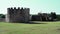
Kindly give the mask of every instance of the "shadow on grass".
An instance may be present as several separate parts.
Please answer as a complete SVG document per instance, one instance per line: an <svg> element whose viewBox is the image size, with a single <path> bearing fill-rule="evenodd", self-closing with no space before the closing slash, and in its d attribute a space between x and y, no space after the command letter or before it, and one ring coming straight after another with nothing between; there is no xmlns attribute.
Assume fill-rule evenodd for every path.
<svg viewBox="0 0 60 34"><path fill-rule="evenodd" d="M26 24L48 24L46 23L40 23L42 22L39 23L31 21L29 22L23 23Z"/></svg>

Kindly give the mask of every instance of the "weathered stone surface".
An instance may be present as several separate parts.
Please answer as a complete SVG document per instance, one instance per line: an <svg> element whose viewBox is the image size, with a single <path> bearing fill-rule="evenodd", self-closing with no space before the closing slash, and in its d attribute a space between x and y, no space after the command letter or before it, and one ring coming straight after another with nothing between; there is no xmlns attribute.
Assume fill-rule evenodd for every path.
<svg viewBox="0 0 60 34"><path fill-rule="evenodd" d="M19 8L19 6L17 10L15 6L14 8L8 8L7 10L6 21L7 22L29 22L29 15L30 17L29 13L30 9L28 8Z"/></svg>

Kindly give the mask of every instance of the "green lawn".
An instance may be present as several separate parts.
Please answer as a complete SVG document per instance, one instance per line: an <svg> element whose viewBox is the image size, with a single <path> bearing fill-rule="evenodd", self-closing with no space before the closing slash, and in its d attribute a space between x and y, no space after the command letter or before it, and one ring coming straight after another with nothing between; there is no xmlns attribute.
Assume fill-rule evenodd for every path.
<svg viewBox="0 0 60 34"><path fill-rule="evenodd" d="M34 21L37 23L43 23L41 24L30 24L18 23L8 23L0 22L0 34L60 34L60 22L40 22Z"/></svg>

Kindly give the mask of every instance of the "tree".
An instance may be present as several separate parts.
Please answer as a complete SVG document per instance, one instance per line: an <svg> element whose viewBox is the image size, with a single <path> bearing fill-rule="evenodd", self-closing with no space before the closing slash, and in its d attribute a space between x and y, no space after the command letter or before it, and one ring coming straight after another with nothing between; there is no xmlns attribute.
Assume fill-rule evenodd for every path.
<svg viewBox="0 0 60 34"><path fill-rule="evenodd" d="M4 14L0 14L0 18L5 18L5 15Z"/></svg>
<svg viewBox="0 0 60 34"><path fill-rule="evenodd" d="M51 17L52 19L50 20L53 20L57 18L57 17L55 12L51 12Z"/></svg>

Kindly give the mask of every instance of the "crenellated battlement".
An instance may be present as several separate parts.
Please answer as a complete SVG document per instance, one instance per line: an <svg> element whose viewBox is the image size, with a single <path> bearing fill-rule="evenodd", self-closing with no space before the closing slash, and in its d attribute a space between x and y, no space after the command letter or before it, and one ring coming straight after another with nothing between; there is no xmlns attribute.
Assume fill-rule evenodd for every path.
<svg viewBox="0 0 60 34"><path fill-rule="evenodd" d="M19 10L24 9L22 10L26 9L30 9L29 8L25 8L21 7L20 9L20 7L16 8L17 7L10 7L12 8L7 8L7 10Z"/></svg>

